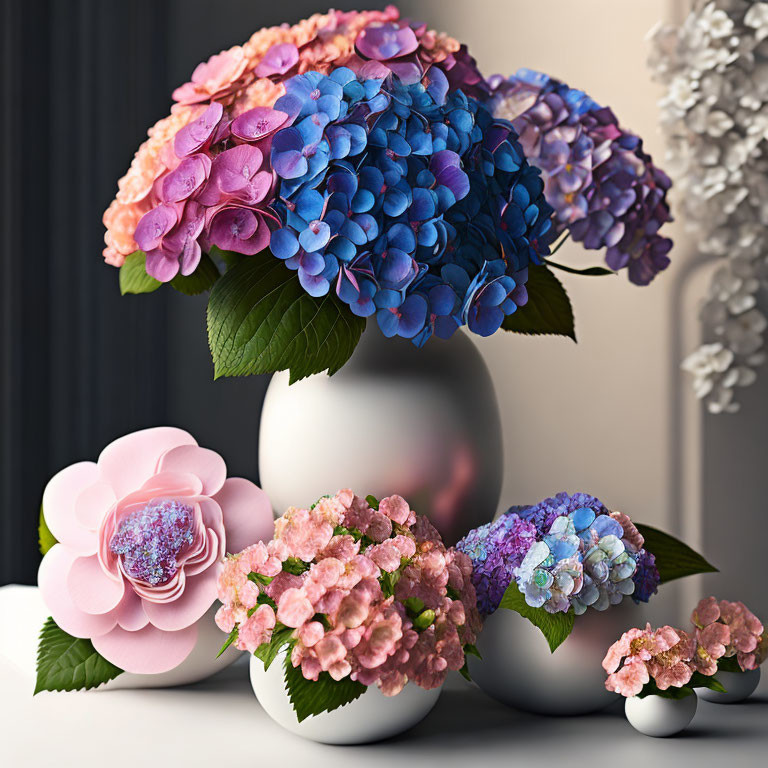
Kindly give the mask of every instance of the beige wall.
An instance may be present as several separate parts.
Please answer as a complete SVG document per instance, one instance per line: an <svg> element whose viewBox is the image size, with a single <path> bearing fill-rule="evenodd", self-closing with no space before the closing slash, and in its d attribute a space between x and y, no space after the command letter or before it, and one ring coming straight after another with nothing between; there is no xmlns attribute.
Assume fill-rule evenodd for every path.
<svg viewBox="0 0 768 768"><path fill-rule="evenodd" d="M515 337L501 333L478 343L493 375L502 408L506 456L503 505L533 501L560 490L587 490L638 518L683 533L694 546L699 538L697 491L699 459L698 410L679 371L679 355L697 339L696 301L704 285L700 277L688 275L685 240L677 224L671 230L678 238L671 267L648 288L633 287L624 276L595 278L561 275L574 305L578 345L564 339ZM400 4L403 10L465 40L484 73L511 73L522 66L543 70L589 92L600 103L612 106L622 123L644 136L647 149L661 163L665 144L657 125L660 87L652 82L646 63L649 46L645 35L660 19L673 20L679 11L675 2L660 0L537 0L454 2L433 0ZM558 253L558 259L582 267L600 263L600 255L570 243Z"/></svg>

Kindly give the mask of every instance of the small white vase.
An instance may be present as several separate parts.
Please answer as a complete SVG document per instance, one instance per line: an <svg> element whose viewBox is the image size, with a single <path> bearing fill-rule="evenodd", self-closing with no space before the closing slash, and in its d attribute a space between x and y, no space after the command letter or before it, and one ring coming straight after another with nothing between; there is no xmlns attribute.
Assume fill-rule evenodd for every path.
<svg viewBox="0 0 768 768"><path fill-rule="evenodd" d="M636 605L629 599L602 612L591 609L576 618L573 630L567 639L552 653L543 633L529 621L511 610L499 609L487 617L476 643L483 660L471 656L467 659L472 678L484 692L496 700L520 710L546 715L583 715L603 709L617 699L617 695L605 690L606 675L601 665L607 649L628 627L643 625L644 608Z"/></svg>
<svg viewBox="0 0 768 768"><path fill-rule="evenodd" d="M339 745L371 743L397 735L411 728L423 719L434 708L442 689L426 690L409 683L400 693L392 697L385 697L376 685L371 686L357 699L335 710L306 718L303 722L298 721L284 686L283 669L284 654L280 654L266 672L262 661L253 656L250 665L250 677L254 693L264 710L274 721L287 730L302 737L316 742Z"/></svg>
<svg viewBox="0 0 768 768"><path fill-rule="evenodd" d="M102 690L172 687L194 683L209 677L233 663L242 652L238 650L232 645L217 659L217 655L226 638L214 621L214 616L218 606L217 602L198 622L198 637L196 643L188 657L178 666L164 673L152 674L136 674L124 672L97 689Z"/></svg>
<svg viewBox="0 0 768 768"><path fill-rule="evenodd" d="M760 681L761 674L759 666L758 669L741 672L728 672L720 671L716 673L716 677L726 690L724 693L705 688L697 689L697 695L705 701L722 704L728 704L741 702L748 698L756 689Z"/></svg>
<svg viewBox="0 0 768 768"><path fill-rule="evenodd" d="M625 704L625 712L627 719L636 730L651 737L668 737L683 731L691 722L696 712L697 706L697 697L695 693L680 699L673 699L655 695L649 695L642 698L636 697L627 698Z"/></svg>

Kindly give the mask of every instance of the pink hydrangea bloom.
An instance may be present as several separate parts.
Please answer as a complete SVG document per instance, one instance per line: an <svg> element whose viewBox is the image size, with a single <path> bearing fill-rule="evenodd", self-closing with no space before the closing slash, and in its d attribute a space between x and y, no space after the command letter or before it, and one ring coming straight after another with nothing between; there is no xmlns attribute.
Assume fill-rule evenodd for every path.
<svg viewBox="0 0 768 768"><path fill-rule="evenodd" d="M246 43L218 53L196 67L189 81L174 90L172 112L150 129L148 140L139 148L126 175L119 182L117 196L104 214L105 236L104 260L120 268L128 255L138 250L146 252L146 272L163 283L193 272L212 246L249 256L266 248L278 220L270 207L274 178L269 160L272 134L283 124L273 106L285 92L284 81L309 69L328 74L337 67L348 66L361 73L382 76L390 72L430 82L430 67L437 67L433 76L473 87L472 63L455 40L400 17L397 8L390 6L380 11L333 11L314 15L293 26L285 25L258 30ZM385 524L379 517L372 522L378 541L388 537Z"/></svg>
<svg viewBox="0 0 768 768"><path fill-rule="evenodd" d="M760 620L741 602L719 601L713 596L701 600L694 610L691 619L695 627L695 634L698 645L696 659L699 670L706 674L715 674L717 667L717 659L735 657L740 667L744 671L756 668L765 659L765 628Z"/></svg>
<svg viewBox="0 0 768 768"><path fill-rule="evenodd" d="M262 490L243 478L227 478L225 463L217 453L198 446L193 437L180 429L162 427L137 432L116 440L103 450L97 462L79 462L57 473L46 486L43 501L45 519L57 542L43 558L38 576L41 594L56 623L72 636L90 639L100 654L125 671L145 674L165 672L179 665L189 655L197 639L197 622L214 604L223 577L228 595L252 605L257 597L246 585L247 571L241 579L223 566L224 554L271 535L273 526L270 502ZM220 627L233 626L237 619L235 598L228 609L216 616Z"/></svg>
<svg viewBox="0 0 768 768"><path fill-rule="evenodd" d="M695 650L695 640L686 633L669 626L664 626L654 630L648 623L645 629L634 628L624 633L620 639L610 647L603 661L603 667L608 674L605 685L607 689L627 697L638 695L646 683L653 679L659 689L664 690L670 687L684 687L690 680L694 671L690 661Z"/></svg>
<svg viewBox="0 0 768 768"><path fill-rule="evenodd" d="M275 538L266 545L259 545L231 558L219 582L219 597L223 604L216 617L222 631L246 625L246 638L237 640L239 646L253 650L254 638L267 642L272 627L267 623L259 624L258 633L249 626L254 606L284 627L293 628L290 659L307 679L315 680L325 672L337 681L347 676L366 685L378 685L385 695L396 695L409 680L427 689L441 685L449 669L458 670L465 664L464 646L474 643L480 624L471 577L472 565L467 555L445 547L433 526L412 511L406 501L397 495L382 500L377 510L347 489L321 500L311 509L290 508L275 524ZM266 556L272 553L280 560L272 562ZM275 573L278 561L283 569Z"/></svg>

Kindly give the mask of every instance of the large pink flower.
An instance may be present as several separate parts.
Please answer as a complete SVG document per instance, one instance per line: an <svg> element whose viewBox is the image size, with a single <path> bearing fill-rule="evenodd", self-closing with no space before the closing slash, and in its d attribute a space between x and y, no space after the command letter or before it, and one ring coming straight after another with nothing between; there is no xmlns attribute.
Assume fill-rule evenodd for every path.
<svg viewBox="0 0 768 768"><path fill-rule="evenodd" d="M273 530L271 505L265 493L247 479L227 478L224 460L213 451L199 447L191 434L176 428L162 427L136 432L116 440L104 449L97 462L79 462L54 475L45 490L43 504L46 522L58 542L44 557L38 576L41 593L55 621L65 631L76 637L90 638L99 653L127 672L150 674L172 670L186 659L197 641L197 623L217 599L217 580L226 552L236 552L258 540L271 538Z"/></svg>

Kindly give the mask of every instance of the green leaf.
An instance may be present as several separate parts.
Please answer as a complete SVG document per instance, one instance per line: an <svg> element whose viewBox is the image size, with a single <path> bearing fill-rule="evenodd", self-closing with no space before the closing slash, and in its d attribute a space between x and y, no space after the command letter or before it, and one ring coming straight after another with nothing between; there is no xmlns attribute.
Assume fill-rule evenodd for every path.
<svg viewBox="0 0 768 768"><path fill-rule="evenodd" d="M718 572L718 570L690 547L674 537L653 527L636 523L636 526L645 540L644 548L655 556L661 583L696 574Z"/></svg>
<svg viewBox="0 0 768 768"><path fill-rule="evenodd" d="M159 288L162 284L161 282L148 275L145 268L146 257L143 251L138 250L127 256L124 263L120 268L119 281L121 294L140 294L153 292Z"/></svg>
<svg viewBox="0 0 768 768"><path fill-rule="evenodd" d="M209 253L209 255L215 264L220 264L225 267L225 271L239 263L243 260L249 258L248 256L236 252L226 251L221 249L216 246L211 246Z"/></svg>
<svg viewBox="0 0 768 768"><path fill-rule="evenodd" d="M61 629L52 618L48 618L41 630L37 658L37 679L34 694L44 691L65 691L93 688L118 676L123 671L105 659L95 650L90 640L72 637Z"/></svg>
<svg viewBox="0 0 768 768"><path fill-rule="evenodd" d="M585 276L594 276L617 275L617 273L607 268L597 266L593 267L579 269L545 259L545 263L550 267L569 273Z"/></svg>
<svg viewBox="0 0 768 768"><path fill-rule="evenodd" d="M512 581L503 596L499 607L515 611L540 629L546 638L552 653L568 637L573 628L575 615L573 611L553 613L547 612L543 607L537 608L528 605L523 594L519 589L516 582Z"/></svg>
<svg viewBox="0 0 768 768"><path fill-rule="evenodd" d="M372 495L368 495L365 499L368 504L372 509L377 510L379 509L379 501L376 497Z"/></svg>
<svg viewBox="0 0 768 768"><path fill-rule="evenodd" d="M272 373L283 370L290 370L290 383L326 370L330 376L339 370L351 356L365 328L366 319L354 316L331 289L325 297L315 298L308 295L300 285L297 274L267 252L246 259L226 272L213 288L208 305L208 325L209 343L215 365L215 377Z"/></svg>
<svg viewBox="0 0 768 768"><path fill-rule="evenodd" d="M227 639L217 654L216 658L219 658L227 649L237 638L239 633L239 627L235 626L229 635Z"/></svg>
<svg viewBox="0 0 768 768"><path fill-rule="evenodd" d="M727 690L725 688L715 676L708 676L696 671L693 674L688 684L689 687L694 688L707 688L717 692L723 693Z"/></svg>
<svg viewBox="0 0 768 768"><path fill-rule="evenodd" d="M280 651L286 644L290 643L294 632L294 628L286 627L281 624L277 624L273 631L270 642L258 646L254 652L255 656L264 662L264 667L267 671ZM289 652L288 657L291 657Z"/></svg>
<svg viewBox="0 0 768 768"><path fill-rule="evenodd" d="M465 655L473 655L482 660L482 656L476 646L468 643L464 645L464 651Z"/></svg>
<svg viewBox="0 0 768 768"><path fill-rule="evenodd" d="M212 259L206 254L202 254L200 263L192 274L186 276L179 274L170 281L171 286L185 295L197 295L210 290L220 276L219 271Z"/></svg>
<svg viewBox="0 0 768 768"><path fill-rule="evenodd" d="M738 659L736 655L728 657L722 657L717 660L718 671L737 673L741 673L743 671L738 663Z"/></svg>
<svg viewBox="0 0 768 768"><path fill-rule="evenodd" d="M327 711L332 711L359 698L366 690L366 686L347 677L339 681L335 681L327 672L320 672L317 681L308 680L303 676L300 668L293 668L289 654L285 657L284 670L284 677L286 689L297 717L298 722L302 722L306 718Z"/></svg>
<svg viewBox="0 0 768 768"><path fill-rule="evenodd" d="M296 557L292 556L283 561L282 570L294 575L301 575L311 568L309 564Z"/></svg>
<svg viewBox="0 0 768 768"><path fill-rule="evenodd" d="M671 686L664 690L659 689L652 677L643 687L640 693L637 694L638 698L644 698L650 695L655 695L663 698L674 699L682 699L694 694L693 688L689 685L678 687Z"/></svg>
<svg viewBox="0 0 768 768"><path fill-rule="evenodd" d="M538 334L566 336L576 341L573 312L570 301L562 284L546 266L529 265L527 286L528 302L506 317L501 327L508 331L525 334L540 335Z"/></svg>
<svg viewBox="0 0 768 768"><path fill-rule="evenodd" d="M39 549L41 554L44 555L57 543L57 541L49 529L45 520L43 508L41 504L39 518Z"/></svg>

